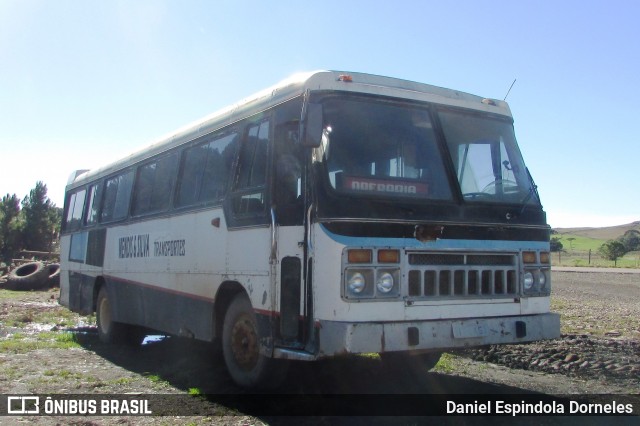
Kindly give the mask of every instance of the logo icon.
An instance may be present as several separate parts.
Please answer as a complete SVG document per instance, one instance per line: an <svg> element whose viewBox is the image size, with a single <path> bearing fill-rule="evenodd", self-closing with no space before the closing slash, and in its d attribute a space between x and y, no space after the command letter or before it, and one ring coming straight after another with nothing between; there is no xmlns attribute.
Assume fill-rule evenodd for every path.
<svg viewBox="0 0 640 426"><path fill-rule="evenodd" d="M12 397L8 397L7 402L8 415L17 414L39 414L40 410L39 401L39 396L14 396Z"/></svg>

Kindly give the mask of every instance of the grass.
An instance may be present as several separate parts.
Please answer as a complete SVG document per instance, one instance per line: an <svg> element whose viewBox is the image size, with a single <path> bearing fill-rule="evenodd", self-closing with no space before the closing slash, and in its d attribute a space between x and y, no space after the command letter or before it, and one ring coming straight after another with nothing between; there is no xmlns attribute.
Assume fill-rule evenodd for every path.
<svg viewBox="0 0 640 426"><path fill-rule="evenodd" d="M606 240L586 237L578 235L570 234L556 234L551 237L558 237L560 241L563 245L564 250L573 251L573 250L580 251L587 251L591 249L593 252L597 251L600 246L608 240Z"/></svg>
<svg viewBox="0 0 640 426"><path fill-rule="evenodd" d="M45 370L43 373L44 376L51 377L55 377L54 381L58 379L69 380L73 379L78 380L97 381L98 379L93 376L81 373L75 372L70 371L65 369L59 370Z"/></svg>
<svg viewBox="0 0 640 426"><path fill-rule="evenodd" d="M434 371L445 373L451 373L456 370L456 356L448 353L443 353L440 358L438 362L434 368Z"/></svg>
<svg viewBox="0 0 640 426"><path fill-rule="evenodd" d="M26 353L34 350L43 349L62 349L79 348L81 347L73 333L65 332L41 332L34 335L27 335L23 333L15 333L6 339L0 340L0 353Z"/></svg>
<svg viewBox="0 0 640 426"><path fill-rule="evenodd" d="M5 300L18 299L23 300L25 296L24 297L24 292L15 291L11 290L4 289L0 289L0 300Z"/></svg>
<svg viewBox="0 0 640 426"><path fill-rule="evenodd" d="M189 388L188 390L188 394L191 396L197 397L198 396L202 396L203 394L202 390L198 388Z"/></svg>
<svg viewBox="0 0 640 426"><path fill-rule="evenodd" d="M134 379L130 377L122 377L109 381L109 384L118 385L127 385L134 382Z"/></svg>
<svg viewBox="0 0 640 426"><path fill-rule="evenodd" d="M640 252L633 252L627 253L624 257L620 258L615 262L602 258L597 252L597 250L592 250L591 255L586 251L567 251L551 253L551 262L553 266L589 267L601 267L636 268L640 268Z"/></svg>
<svg viewBox="0 0 640 426"><path fill-rule="evenodd" d="M596 238L567 232L552 235L553 239L558 237L563 246L563 252L559 253L558 252L552 253L552 265L557 266L597 267L640 268L640 252L630 252L615 262L603 258L597 253L600 246L605 243L607 239Z"/></svg>

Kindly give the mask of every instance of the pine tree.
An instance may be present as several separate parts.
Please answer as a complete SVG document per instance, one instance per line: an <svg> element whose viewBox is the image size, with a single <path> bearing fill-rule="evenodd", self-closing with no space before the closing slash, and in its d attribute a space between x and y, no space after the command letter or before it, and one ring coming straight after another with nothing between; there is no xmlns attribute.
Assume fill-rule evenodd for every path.
<svg viewBox="0 0 640 426"><path fill-rule="evenodd" d="M56 231L59 227L58 215L53 213L58 210L47 196L47 187L42 181L38 181L34 189L31 190L29 195L22 200L23 232L24 249L36 251L51 251L53 248L53 241L57 238Z"/></svg>
<svg viewBox="0 0 640 426"><path fill-rule="evenodd" d="M12 259L17 251L20 250L22 244L21 233L20 208L20 199L15 195L6 194L0 202L0 259L8 263Z"/></svg>

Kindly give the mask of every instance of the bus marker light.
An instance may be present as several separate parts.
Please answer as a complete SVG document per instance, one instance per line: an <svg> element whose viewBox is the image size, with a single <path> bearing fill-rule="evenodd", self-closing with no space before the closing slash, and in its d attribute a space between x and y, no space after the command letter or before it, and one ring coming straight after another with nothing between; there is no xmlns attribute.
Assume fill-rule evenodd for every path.
<svg viewBox="0 0 640 426"><path fill-rule="evenodd" d="M526 264L531 264L536 263L536 253L534 252L523 252L522 254L523 262Z"/></svg>
<svg viewBox="0 0 640 426"><path fill-rule="evenodd" d="M372 263L372 250L368 249L352 249L348 251L348 263Z"/></svg>
<svg viewBox="0 0 640 426"><path fill-rule="evenodd" d="M347 82L353 82L353 80L352 76L343 74L338 77L338 81Z"/></svg>
<svg viewBox="0 0 640 426"><path fill-rule="evenodd" d="M550 256L548 252L541 252L540 255L540 263L546 264L550 263Z"/></svg>
<svg viewBox="0 0 640 426"><path fill-rule="evenodd" d="M400 259L399 251L397 250L390 250L387 249L383 250L379 250L378 253L377 258L379 263L399 263Z"/></svg>

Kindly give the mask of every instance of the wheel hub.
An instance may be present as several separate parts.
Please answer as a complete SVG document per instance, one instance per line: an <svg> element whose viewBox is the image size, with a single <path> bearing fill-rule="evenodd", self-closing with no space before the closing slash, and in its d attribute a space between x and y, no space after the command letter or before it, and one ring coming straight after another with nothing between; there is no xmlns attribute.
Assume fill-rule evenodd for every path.
<svg viewBox="0 0 640 426"><path fill-rule="evenodd" d="M250 370L257 364L259 353L257 334L251 320L245 316L241 316L233 327L231 339L231 347L235 361L239 367L245 370Z"/></svg>

